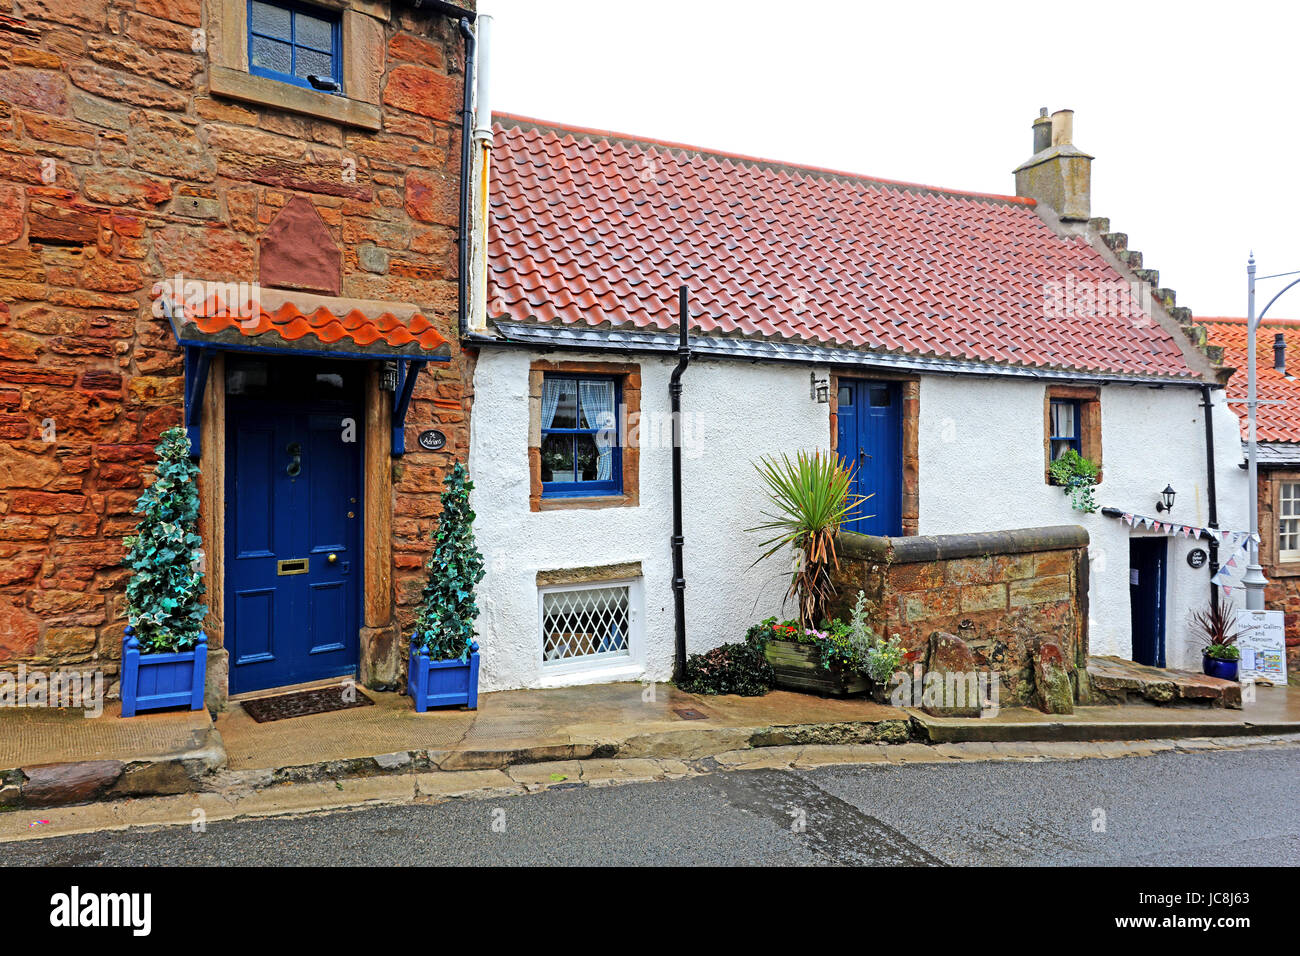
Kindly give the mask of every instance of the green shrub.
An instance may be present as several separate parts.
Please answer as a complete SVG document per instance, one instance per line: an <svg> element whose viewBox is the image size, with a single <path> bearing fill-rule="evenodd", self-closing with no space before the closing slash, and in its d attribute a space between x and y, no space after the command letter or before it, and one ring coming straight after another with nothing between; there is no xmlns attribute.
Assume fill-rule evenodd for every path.
<svg viewBox="0 0 1300 956"><path fill-rule="evenodd" d="M127 616L144 653L163 653L189 650L195 644L208 608L201 601L205 588L202 566L201 538L198 533L199 499L195 481L199 470L190 457L189 437L182 427L167 428L155 449L158 459L154 481L139 497L134 513L141 515L135 534L122 539L127 551L123 564L132 571L126 586Z"/></svg>
<svg viewBox="0 0 1300 956"><path fill-rule="evenodd" d="M734 694L744 696L763 696L770 690L774 674L760 647L750 643L731 643L722 645L703 654L694 654L689 656L684 667L683 679L678 685L680 689L689 693L712 695L721 694Z"/></svg>
<svg viewBox="0 0 1300 956"><path fill-rule="evenodd" d="M483 558L476 546L472 528L475 514L470 507L469 493L474 489L464 465L457 461L446 481L441 497L442 508L436 531L432 537L435 547L426 565L428 576L417 612L412 644L426 651L432 661L458 660L468 661L474 633L474 624L479 612L476 602L475 587L484 577Z"/></svg>

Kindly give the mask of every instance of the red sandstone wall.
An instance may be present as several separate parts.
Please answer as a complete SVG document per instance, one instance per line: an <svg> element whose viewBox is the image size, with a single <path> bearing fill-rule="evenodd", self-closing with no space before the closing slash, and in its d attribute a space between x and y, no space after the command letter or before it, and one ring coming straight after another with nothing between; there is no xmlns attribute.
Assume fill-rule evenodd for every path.
<svg viewBox="0 0 1300 956"><path fill-rule="evenodd" d="M209 95L209 53L194 51L194 31L206 29L208 12L199 0L0 0L0 664L93 662L113 671L124 626L120 537L133 527L132 511L160 431L181 419L182 365L169 328L146 307L153 282L174 275L232 281L258 278L258 237L293 195L307 195L342 250L343 295L414 302L440 321L455 350L457 205L463 48L453 20L399 6L382 29L382 130L374 132ZM450 438L444 453L412 452L394 468L394 583L409 617L444 468L468 449L460 355L454 364L422 379L408 421L408 448L418 430L436 423ZM355 162L355 182L345 182L339 170Z"/></svg>

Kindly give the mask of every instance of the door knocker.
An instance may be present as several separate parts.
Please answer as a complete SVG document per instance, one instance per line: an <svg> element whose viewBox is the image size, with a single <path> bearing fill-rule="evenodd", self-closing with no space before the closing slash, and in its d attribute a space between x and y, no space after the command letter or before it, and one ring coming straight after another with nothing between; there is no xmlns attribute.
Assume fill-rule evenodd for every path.
<svg viewBox="0 0 1300 956"><path fill-rule="evenodd" d="M289 464L286 468L286 474L292 478L296 478L301 472L301 444L298 442L290 442L286 447L286 451L290 458Z"/></svg>

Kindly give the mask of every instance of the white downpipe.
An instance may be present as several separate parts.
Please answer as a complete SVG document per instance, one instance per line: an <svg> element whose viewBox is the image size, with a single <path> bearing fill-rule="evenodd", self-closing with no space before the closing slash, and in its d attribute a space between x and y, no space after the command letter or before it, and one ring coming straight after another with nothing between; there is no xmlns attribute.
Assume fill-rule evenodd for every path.
<svg viewBox="0 0 1300 956"><path fill-rule="evenodd" d="M492 16L479 15L476 22L477 80L475 94L475 118L473 132L472 208L469 325L472 332L486 331L488 292L487 244L492 138L492 124L490 98L491 36Z"/></svg>

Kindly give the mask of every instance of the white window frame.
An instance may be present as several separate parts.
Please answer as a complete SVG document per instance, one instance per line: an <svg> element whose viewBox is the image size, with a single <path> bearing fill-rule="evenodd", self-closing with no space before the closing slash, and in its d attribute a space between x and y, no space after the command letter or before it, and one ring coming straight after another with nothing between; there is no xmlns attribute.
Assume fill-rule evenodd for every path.
<svg viewBox="0 0 1300 956"><path fill-rule="evenodd" d="M1284 523L1291 521L1300 523L1300 480L1283 480L1278 483L1276 516L1278 559L1278 563L1293 562L1300 562L1300 548L1290 549L1283 549L1282 544ZM1288 500L1287 487L1293 487L1297 492L1288 499L1293 502L1293 516L1283 517L1283 502ZM1300 534L1300 527L1296 527L1297 533Z"/></svg>
<svg viewBox="0 0 1300 956"><path fill-rule="evenodd" d="M637 679L644 671L644 650L643 627L644 622L643 579L639 577L537 586L536 659L543 687L588 682L606 682ZM550 661L544 659L545 595L552 593L613 588L625 586L628 590L628 654L620 656L594 656L585 658Z"/></svg>

